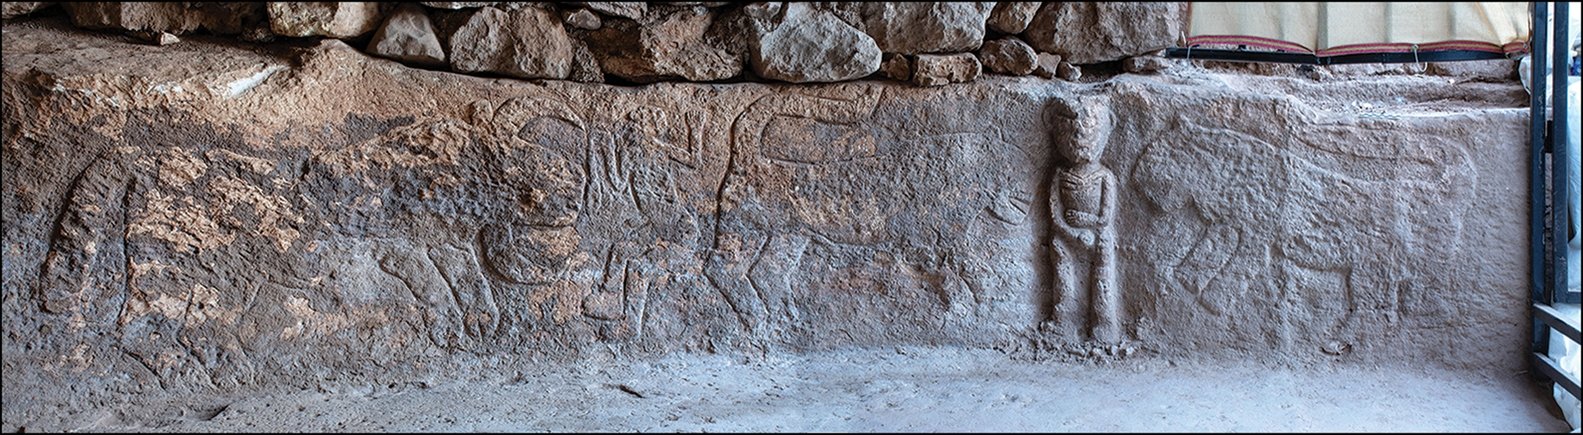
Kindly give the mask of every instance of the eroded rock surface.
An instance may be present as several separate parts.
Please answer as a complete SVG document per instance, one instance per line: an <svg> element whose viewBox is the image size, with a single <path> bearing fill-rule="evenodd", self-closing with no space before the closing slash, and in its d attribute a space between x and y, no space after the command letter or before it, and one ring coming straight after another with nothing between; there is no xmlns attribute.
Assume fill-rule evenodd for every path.
<svg viewBox="0 0 1583 435"><path fill-rule="evenodd" d="M489 7L474 9L461 26L449 38L449 63L455 71L493 73L522 78L544 78L561 79L568 78L573 69L576 42L569 36L558 18L549 12L536 8L522 8L508 11Z"/></svg>
<svg viewBox="0 0 1583 435"><path fill-rule="evenodd" d="M912 82L920 86L940 86L952 83L959 83L971 81L978 78L983 68L982 64L975 55L967 53L949 55L919 55L912 58L913 71L911 75Z"/></svg>
<svg viewBox="0 0 1583 435"><path fill-rule="evenodd" d="M784 20L750 41L749 62L756 74L767 79L797 83L846 81L867 76L878 70L882 54L874 39L830 14L801 3L789 3L784 6Z"/></svg>
<svg viewBox="0 0 1583 435"><path fill-rule="evenodd" d="M1007 34L1017 34L1024 31L1043 2L996 2L986 24L989 29Z"/></svg>
<svg viewBox="0 0 1583 435"><path fill-rule="evenodd" d="M1032 73L1038 65L1039 59L1036 51L1020 40L1013 37L1007 37L986 42L983 47L978 53L978 57L985 68L996 73L1015 75L1026 75Z"/></svg>
<svg viewBox="0 0 1583 435"><path fill-rule="evenodd" d="M1182 36L1186 25L1186 4L1179 2L1046 2L1033 17L1023 36L1029 44L1038 50L1058 54L1072 64L1085 64L1118 60L1175 45Z"/></svg>
<svg viewBox="0 0 1583 435"><path fill-rule="evenodd" d="M716 38L707 31L715 20L715 14L702 7L685 9L647 19L641 22L623 19L613 19L591 34L590 45L604 72L638 82L652 82L667 79L681 79L689 81L712 81L735 77L742 72L742 56L710 43Z"/></svg>
<svg viewBox="0 0 1583 435"><path fill-rule="evenodd" d="M218 34L233 34L241 32L254 24L268 20L263 3L192 3L170 2L69 2L62 5L74 24L85 28L156 32L183 34L203 30ZM12 3L7 3L9 9Z"/></svg>
<svg viewBox="0 0 1583 435"><path fill-rule="evenodd" d="M6 23L0 128L3 231L4 424L9 431L48 418L90 418L122 401L205 392L240 393L269 388L332 388L343 383L384 385L677 352L755 356L826 349L905 346L962 346L1069 359L1167 358L1285 363L1427 364L1508 372L1522 369L1528 317L1523 292L1495 291L1525 283L1525 255L1524 198L1528 98L1516 82L1451 81L1433 76L1263 77L1184 65L1148 75L1123 74L1086 84L989 75L972 82L930 88L879 80L811 85L742 83L629 86L471 77L374 60L337 39L261 52L199 38L155 48L114 36L63 30L63 19ZM463 60L480 71L554 78L575 47L521 32L562 19L538 7L451 11L471 21L457 34L490 48ZM866 35L831 15L801 16L792 5L785 20L822 20L838 33L767 34L768 46L819 57ZM880 50L869 44L860 66L797 75L791 61L758 58L754 66L805 82L863 77L879 68ZM912 80L956 80L979 68L973 54L918 55ZM1114 277L1114 327L1095 334L1092 295L1082 291L1102 272ZM1096 171L1055 145L1074 138L1104 146L1096 162L1115 182L1077 185ZM1062 241L1072 274L1051 243L1057 224L1079 229ZM1078 187L1051 186L1057 168Z"/></svg>
<svg viewBox="0 0 1583 435"><path fill-rule="evenodd" d="M269 2L267 6L271 29L275 34L294 37L323 36L334 38L347 38L359 36L375 30L381 22L379 2Z"/></svg>
<svg viewBox="0 0 1583 435"><path fill-rule="evenodd" d="M424 6L443 9L467 9L498 5L504 2L419 2Z"/></svg>
<svg viewBox="0 0 1583 435"><path fill-rule="evenodd" d="M1057 78L1059 75L1059 70L1060 66L1063 62L1061 56L1049 53L1041 52L1037 54L1034 74L1044 78Z"/></svg>
<svg viewBox="0 0 1583 435"><path fill-rule="evenodd" d="M430 19L423 9L412 5L403 5L393 11L371 40L367 51L375 55L420 65L437 66L445 64L446 56Z"/></svg>
<svg viewBox="0 0 1583 435"><path fill-rule="evenodd" d="M823 7L832 11L848 23L870 35L883 52L907 54L959 52L976 50L983 41L985 25L995 2L832 2Z"/></svg>
<svg viewBox="0 0 1583 435"><path fill-rule="evenodd" d="M0 18L8 19L32 13L48 7L54 4L54 2L5 2L0 4Z"/></svg>

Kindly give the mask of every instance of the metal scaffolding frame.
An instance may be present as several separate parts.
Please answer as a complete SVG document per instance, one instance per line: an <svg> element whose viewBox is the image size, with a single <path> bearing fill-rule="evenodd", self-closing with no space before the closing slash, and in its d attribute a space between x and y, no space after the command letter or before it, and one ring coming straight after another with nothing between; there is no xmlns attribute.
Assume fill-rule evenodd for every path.
<svg viewBox="0 0 1583 435"><path fill-rule="evenodd" d="M1550 44L1546 27L1551 5L1547 2L1534 2L1531 65L1531 115L1529 153L1530 207L1529 226L1532 326L1531 361L1536 373L1559 385L1575 397L1583 398L1577 378L1566 373L1548 354L1551 334L1558 332L1575 343L1582 342L1578 325L1567 322L1551 305L1571 299L1567 293L1569 210L1567 202L1580 169L1569 166L1567 138L1568 124L1579 120L1568 119L1568 105L1578 103L1569 101L1567 91L1570 62L1568 16L1568 2L1554 2L1554 44ZM1550 211L1550 233L1545 233L1545 212ZM1548 77L1551 96L1547 112L1545 99ZM1550 181L1548 199L1545 181Z"/></svg>

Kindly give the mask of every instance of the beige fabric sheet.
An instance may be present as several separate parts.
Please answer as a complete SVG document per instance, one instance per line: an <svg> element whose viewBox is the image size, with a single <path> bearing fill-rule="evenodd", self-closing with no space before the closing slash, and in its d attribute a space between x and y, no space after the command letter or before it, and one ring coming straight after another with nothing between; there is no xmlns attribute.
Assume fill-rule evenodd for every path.
<svg viewBox="0 0 1583 435"><path fill-rule="evenodd" d="M1525 52L1530 30L1530 4L1526 2L1441 2L1437 3L1371 2L1191 2L1188 45L1242 45L1277 50L1315 53L1322 56L1346 54L1413 51L1415 44L1420 51L1457 49L1502 52Z"/></svg>

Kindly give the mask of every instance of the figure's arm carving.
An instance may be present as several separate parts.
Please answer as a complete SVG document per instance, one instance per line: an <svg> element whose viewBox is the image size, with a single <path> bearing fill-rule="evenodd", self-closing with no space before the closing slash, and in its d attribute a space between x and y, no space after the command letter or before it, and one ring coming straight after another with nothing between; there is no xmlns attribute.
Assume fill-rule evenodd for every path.
<svg viewBox="0 0 1583 435"><path fill-rule="evenodd" d="M1074 212L1065 207L1062 200L1062 191L1067 188L1067 184L1061 181L1062 177L1060 172L1065 170L1058 170L1051 185L1051 192L1049 193L1050 213L1052 225L1057 236L1050 241L1055 244L1060 238L1070 241L1078 241L1079 237L1076 233L1078 230L1069 225L1067 215Z"/></svg>
<svg viewBox="0 0 1583 435"><path fill-rule="evenodd" d="M1115 234L1115 220L1117 204L1117 196L1116 187L1118 183L1114 174L1107 169L1103 169L1103 182L1101 186L1101 200L1100 215L1095 218L1101 241L1106 242L1114 240Z"/></svg>
<svg viewBox="0 0 1583 435"><path fill-rule="evenodd" d="M1102 224L1102 220L1101 216L1082 211L1072 210L1067 210L1064 216L1069 225L1079 228L1097 228Z"/></svg>

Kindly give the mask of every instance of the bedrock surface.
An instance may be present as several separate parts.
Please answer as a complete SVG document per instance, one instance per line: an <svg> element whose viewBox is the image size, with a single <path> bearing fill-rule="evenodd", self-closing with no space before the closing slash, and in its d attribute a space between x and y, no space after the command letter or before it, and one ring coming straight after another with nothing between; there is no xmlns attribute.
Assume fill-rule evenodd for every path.
<svg viewBox="0 0 1583 435"><path fill-rule="evenodd" d="M1083 83L1006 76L929 88L869 81L814 85L660 83L638 87L480 77L415 69L367 56L337 40L255 46L195 34L166 47L64 28L58 20L9 21L3 28L3 338L6 426L56 408L100 406L139 393L231 392L343 382L394 383L532 366L684 353L763 355L905 345L993 349L1065 360L1161 358L1279 363L1428 363L1453 369L1520 371L1528 322L1524 289L1526 95L1516 82L1474 82L1439 76L1270 77L1181 66L1156 74L1085 75ZM1051 113L1069 101L1098 101L1110 114L1092 128L1109 133L1098 166L1111 180L1092 185L1059 181L1074 166L1054 145L1079 135ZM1091 331L1094 279L1113 273L1121 338L1095 341ZM1100 219L1066 214L1091 200L1115 208ZM1104 232L1065 231L1103 221Z"/></svg>

